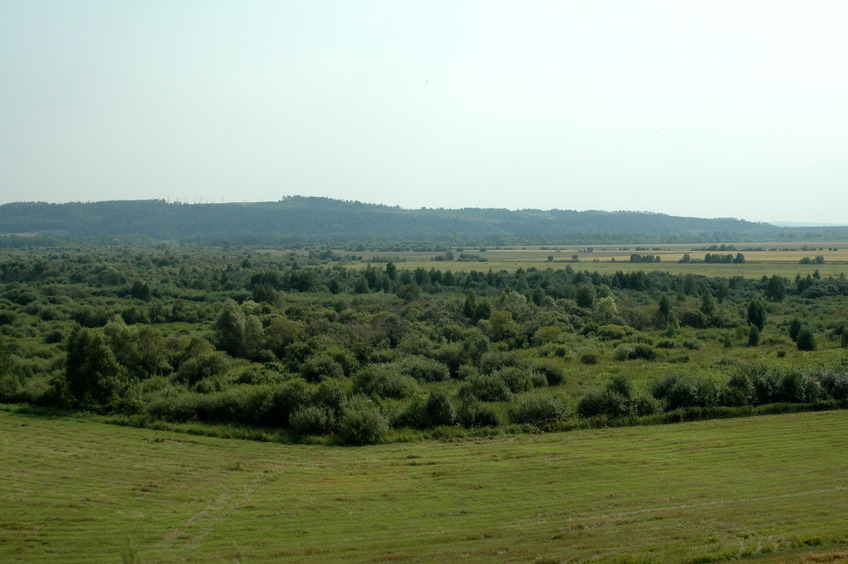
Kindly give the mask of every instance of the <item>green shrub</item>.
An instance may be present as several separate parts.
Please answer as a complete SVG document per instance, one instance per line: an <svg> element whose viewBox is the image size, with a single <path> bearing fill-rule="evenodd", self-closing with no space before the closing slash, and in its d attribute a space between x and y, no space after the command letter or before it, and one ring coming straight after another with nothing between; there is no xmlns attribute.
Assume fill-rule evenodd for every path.
<svg viewBox="0 0 848 564"><path fill-rule="evenodd" d="M510 413L513 422L521 424L530 424L540 427L549 426L564 419L567 414L566 405L561 397L543 392L535 392L522 397L513 408Z"/></svg>
<svg viewBox="0 0 848 564"><path fill-rule="evenodd" d="M749 374L753 391L751 404L756 405L762 405L779 401L781 390L781 379L778 373L774 369L764 366L759 367L751 367Z"/></svg>
<svg viewBox="0 0 848 564"><path fill-rule="evenodd" d="M403 359L398 366L402 373L408 375L417 380L429 382L436 382L448 380L451 375L451 371L447 365L438 361L429 358L418 356L411 356Z"/></svg>
<svg viewBox="0 0 848 564"><path fill-rule="evenodd" d="M629 400L621 395L609 392L609 390L600 390L586 393L578 402L576 407L576 411L579 416L586 418L590 418L603 415L612 418L619 417L627 414L628 410L627 405Z"/></svg>
<svg viewBox="0 0 848 564"><path fill-rule="evenodd" d="M231 359L224 352L211 350L198 356L194 356L186 360L181 364L175 374L176 381L184 383L191 386L204 379L223 374L231 367L232 363Z"/></svg>
<svg viewBox="0 0 848 564"><path fill-rule="evenodd" d="M607 391L621 396L629 400L632 396L633 389L631 381L625 376L621 375L616 375L607 382L606 387Z"/></svg>
<svg viewBox="0 0 848 564"><path fill-rule="evenodd" d="M459 423L467 428L484 427L498 427L501 423L500 416L496 410L491 406L480 402L472 398L462 402L458 411L457 416Z"/></svg>
<svg viewBox="0 0 848 564"><path fill-rule="evenodd" d="M664 402L667 411L690 407L712 407L718 405L719 395L719 389L716 383L707 378L696 375L681 376L677 375L671 375L653 382L650 387L650 392L653 397Z"/></svg>
<svg viewBox="0 0 848 564"><path fill-rule="evenodd" d="M300 369L300 373L307 382L318 382L327 379L339 379L345 376L344 368L339 362L326 353L320 353L309 358L303 363Z"/></svg>
<svg viewBox="0 0 848 564"><path fill-rule="evenodd" d="M603 325L596 328L594 332L601 340L620 340L635 332L632 328L626 326L611 324L607 325Z"/></svg>
<svg viewBox="0 0 848 564"><path fill-rule="evenodd" d="M493 376L483 376L481 375L468 378L459 389L458 396L462 399L469 399L473 398L485 402L490 402L511 401L512 397L512 393L504 380Z"/></svg>
<svg viewBox="0 0 848 564"><path fill-rule="evenodd" d="M795 316L791 321L788 327L788 335L793 341L797 341L797 337L803 325L801 321Z"/></svg>
<svg viewBox="0 0 848 564"><path fill-rule="evenodd" d="M354 384L353 389L354 393L358 393L366 395L375 395L386 398L405 398L414 395L418 390L418 385L412 377L399 372L397 365L389 363L367 365L358 371L354 376L353 380Z"/></svg>
<svg viewBox="0 0 848 564"><path fill-rule="evenodd" d="M748 334L748 346L753 347L758 346L760 339L760 329L755 325L751 325Z"/></svg>
<svg viewBox="0 0 848 564"><path fill-rule="evenodd" d="M655 350L649 345L642 343L633 344L623 343L616 347L613 354L615 360L619 361L640 359L649 360L655 360L657 355Z"/></svg>
<svg viewBox="0 0 848 564"><path fill-rule="evenodd" d="M459 367L457 374L458 379L464 380L470 377L479 375L479 371L475 366L468 364L464 364Z"/></svg>
<svg viewBox="0 0 848 564"><path fill-rule="evenodd" d="M632 411L638 416L645 416L652 415L661 411L661 406L657 399L650 396L641 395L632 399Z"/></svg>
<svg viewBox="0 0 848 564"><path fill-rule="evenodd" d="M343 444L354 445L371 444L379 442L389 431L389 423L387 418L375 405L362 401L352 401L343 408L340 419L338 434Z"/></svg>
<svg viewBox="0 0 848 564"><path fill-rule="evenodd" d="M548 386L548 381L544 374L542 374L534 370L529 371L529 377L533 388L542 388Z"/></svg>
<svg viewBox="0 0 848 564"><path fill-rule="evenodd" d="M798 350L805 351L814 351L818 347L813 333L808 326L804 325L797 333L796 342Z"/></svg>
<svg viewBox="0 0 848 564"><path fill-rule="evenodd" d="M46 334L43 341L47 344L54 344L64 342L66 335L64 331L58 329L54 329Z"/></svg>
<svg viewBox="0 0 848 564"><path fill-rule="evenodd" d="M331 410L323 406L304 406L299 408L290 415L289 422L290 429L297 435L314 435L329 434L335 431L337 425L335 416Z"/></svg>
<svg viewBox="0 0 848 564"><path fill-rule="evenodd" d="M755 397L755 393L753 381L745 371L738 370L730 376L725 387L722 391L722 395L720 403L725 406L737 406L746 405L753 402Z"/></svg>
<svg viewBox="0 0 848 564"><path fill-rule="evenodd" d="M778 402L799 403L812 403L824 399L825 392L819 380L807 374L796 372L789 372L783 376L777 398Z"/></svg>
<svg viewBox="0 0 848 564"><path fill-rule="evenodd" d="M839 372L829 369L816 374L816 377L821 384L826 394L833 399L842 401L848 399L848 372Z"/></svg>
<svg viewBox="0 0 848 564"><path fill-rule="evenodd" d="M704 345L703 341L694 338L690 338L683 341L683 347L689 350L699 350L703 349L705 345Z"/></svg>
<svg viewBox="0 0 848 564"><path fill-rule="evenodd" d="M428 426L432 426L453 425L456 421L457 413L452 401L447 393L443 390L433 390L430 394L425 405L425 412Z"/></svg>
<svg viewBox="0 0 848 564"><path fill-rule="evenodd" d="M491 374L506 367L516 367L523 368L525 365L524 361L518 355L513 352L493 351L488 351L481 356L480 363L480 371L485 374Z"/></svg>
<svg viewBox="0 0 848 564"><path fill-rule="evenodd" d="M197 418L197 411L196 407L197 399L201 394L183 394L176 396L170 396L155 398L148 403L147 411L153 418L182 422L189 421Z"/></svg>
<svg viewBox="0 0 848 564"><path fill-rule="evenodd" d="M589 365L593 365L598 363L599 357L597 353L593 351L589 351L587 352L581 353L580 357L580 361L584 364Z"/></svg>
<svg viewBox="0 0 848 564"><path fill-rule="evenodd" d="M655 360L657 355L655 350L649 345L641 343L636 344L633 358L638 359L651 360Z"/></svg>
<svg viewBox="0 0 848 564"><path fill-rule="evenodd" d="M344 390L334 382L326 381L320 384L312 394L311 399L311 403L316 406L322 407L328 409L332 413L336 415L340 414L342 408L346 397Z"/></svg>
<svg viewBox="0 0 848 564"><path fill-rule="evenodd" d="M563 384L565 379L564 370L551 362L541 361L534 364L534 371L544 376L548 386L557 386Z"/></svg>
<svg viewBox="0 0 848 564"><path fill-rule="evenodd" d="M507 367L493 373L492 376L500 379L504 381L509 389L513 393L519 393L529 391L533 386L532 381L527 371L523 369L515 367Z"/></svg>
<svg viewBox="0 0 848 564"><path fill-rule="evenodd" d="M263 425L274 427L283 427L287 426L292 413L301 407L311 404L311 394L309 388L303 380L295 379L266 393L262 407L259 415L259 419Z"/></svg>
<svg viewBox="0 0 848 564"><path fill-rule="evenodd" d="M619 361L624 361L633 358L635 351L635 347L634 345L622 343L617 346L614 351L613 356L614 360Z"/></svg>
<svg viewBox="0 0 848 564"><path fill-rule="evenodd" d="M607 382L604 390L600 391L589 392L580 399L577 406L578 416L589 418L599 416L605 416L611 418L630 416L640 416L649 415L659 411L659 404L654 398L641 396L634 398L631 381L624 376L616 376Z"/></svg>

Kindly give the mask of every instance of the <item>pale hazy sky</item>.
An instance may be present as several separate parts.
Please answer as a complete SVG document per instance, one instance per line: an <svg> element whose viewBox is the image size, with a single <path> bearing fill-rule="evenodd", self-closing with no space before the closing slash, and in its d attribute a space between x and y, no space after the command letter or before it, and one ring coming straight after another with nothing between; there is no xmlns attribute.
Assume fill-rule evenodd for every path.
<svg viewBox="0 0 848 564"><path fill-rule="evenodd" d="M848 223L848 1L554 1L230 1L0 0L0 202L167 198L188 201L275 201L286 195L313 195L408 207L476 207L643 210L687 216Z"/></svg>

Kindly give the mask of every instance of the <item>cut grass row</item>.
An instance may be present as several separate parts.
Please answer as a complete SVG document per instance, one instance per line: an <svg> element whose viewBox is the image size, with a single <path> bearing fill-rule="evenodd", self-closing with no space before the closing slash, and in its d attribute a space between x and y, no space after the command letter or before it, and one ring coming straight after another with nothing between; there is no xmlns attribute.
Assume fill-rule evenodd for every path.
<svg viewBox="0 0 848 564"><path fill-rule="evenodd" d="M817 553L837 557L848 545L848 456L848 411L823 412L712 421L666 426L607 429L451 443L426 442L351 448L295 446L187 436L169 432L111 426L83 418L45 418L0 410L0 560L9 562L134 560L143 562L212 561L630 561L699 562L773 555L784 561Z"/></svg>

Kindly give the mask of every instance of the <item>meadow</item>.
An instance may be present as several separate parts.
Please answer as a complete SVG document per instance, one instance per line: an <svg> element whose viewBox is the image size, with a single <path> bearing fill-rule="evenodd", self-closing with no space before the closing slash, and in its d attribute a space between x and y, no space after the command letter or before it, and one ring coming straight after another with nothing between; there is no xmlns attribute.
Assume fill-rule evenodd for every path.
<svg viewBox="0 0 848 564"><path fill-rule="evenodd" d="M38 416L9 406L0 411L0 558L3 562L374 562L393 561L426 562L707 562L740 559L767 562L826 562L848 558L848 480L848 411L763 416L662 426L603 429L446 442L427 441L352 448L293 445L230 440L103 424L92 416Z"/></svg>
<svg viewBox="0 0 848 564"><path fill-rule="evenodd" d="M407 269L435 267L457 271L482 270L502 270L558 268L569 266L576 270L613 274L617 271L661 271L679 275L692 274L707 276L744 276L750 278L775 275L793 277L797 274L805 276L818 270L821 275L836 276L848 270L848 243L847 242L785 243L740 242L724 245L702 245L680 244L628 246L616 245L568 245L463 248L454 252L454 256L465 255L462 261L443 261L444 252L431 250L417 251L410 250L380 251L360 253L361 259L350 263L364 265L370 261L385 262L390 260ZM704 263L705 254L743 253L745 264ZM661 258L656 263L631 262L632 254L651 255ZM815 264L815 256L821 256L825 261L820 264ZM680 262L688 254L693 262ZM812 264L802 264L803 259L812 259ZM344 250L337 249L338 254L344 254Z"/></svg>

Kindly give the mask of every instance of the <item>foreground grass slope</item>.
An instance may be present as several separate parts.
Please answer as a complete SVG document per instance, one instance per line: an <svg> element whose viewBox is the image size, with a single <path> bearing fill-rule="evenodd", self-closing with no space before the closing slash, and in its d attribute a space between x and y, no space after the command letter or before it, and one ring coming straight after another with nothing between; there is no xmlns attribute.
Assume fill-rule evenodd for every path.
<svg viewBox="0 0 848 564"><path fill-rule="evenodd" d="M452 443L409 443L360 448L330 448L246 442L106 425L82 418L43 418L0 410L0 561L170 562L339 561L706 561L747 557L799 560L817 555L839 558L848 546L848 412L823 412L702 422L667 426L597 430Z"/></svg>

